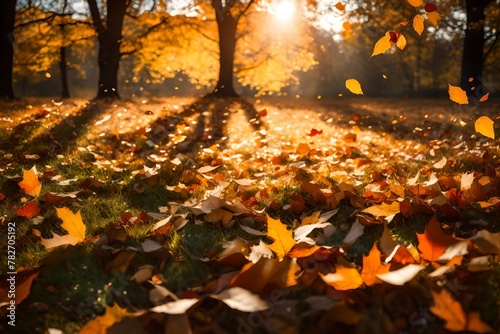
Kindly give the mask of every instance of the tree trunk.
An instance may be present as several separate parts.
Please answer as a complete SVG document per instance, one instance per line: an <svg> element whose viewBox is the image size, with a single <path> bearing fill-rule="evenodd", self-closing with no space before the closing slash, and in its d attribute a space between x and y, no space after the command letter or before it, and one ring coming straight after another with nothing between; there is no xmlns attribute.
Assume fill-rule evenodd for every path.
<svg viewBox="0 0 500 334"><path fill-rule="evenodd" d="M15 20L16 6L16 0L1 0L0 3L0 75L0 98L4 98L11 99L15 98L12 82L13 78L14 42L14 37L13 33Z"/></svg>
<svg viewBox="0 0 500 334"><path fill-rule="evenodd" d="M483 58L483 52L485 40L484 38L485 16L485 10L490 1L491 0L466 0L467 25L465 33L461 71L461 88L465 90L468 95L474 95L474 88L479 87L480 83L480 78L482 74L484 61Z"/></svg>
<svg viewBox="0 0 500 334"><path fill-rule="evenodd" d="M238 95L235 90L233 82L234 74L234 61L236 42L236 37L237 21L231 14L229 7L222 9L215 0L212 4L216 12L216 20L218 28L219 40L219 62L220 64L218 81L215 89L211 95L233 97Z"/></svg>
<svg viewBox="0 0 500 334"><path fill-rule="evenodd" d="M67 47L60 47L60 57L59 64L61 79L61 87L62 85L61 94L61 98L64 99L69 98L70 96L68 82L67 72L66 51Z"/></svg>
<svg viewBox="0 0 500 334"><path fill-rule="evenodd" d="M98 36L99 47L98 54L99 80L97 99L119 99L118 86L118 74L119 64L121 57L120 47L122 38L122 27L127 5L127 0L107 0L107 11L106 26L104 27L101 20L100 15L97 9L97 5L95 0L88 0L91 13Z"/></svg>

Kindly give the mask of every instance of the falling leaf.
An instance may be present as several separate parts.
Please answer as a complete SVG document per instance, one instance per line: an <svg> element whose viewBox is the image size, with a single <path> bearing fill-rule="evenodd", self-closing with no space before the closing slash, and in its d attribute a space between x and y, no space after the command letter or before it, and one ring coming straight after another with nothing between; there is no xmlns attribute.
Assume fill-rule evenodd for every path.
<svg viewBox="0 0 500 334"><path fill-rule="evenodd" d="M413 27L416 33L417 32L420 36L424 30L424 19L422 15L418 14L416 14L413 19Z"/></svg>
<svg viewBox="0 0 500 334"><path fill-rule="evenodd" d="M408 1L410 4L411 5L416 8L421 6L423 2L422 0L408 0Z"/></svg>
<svg viewBox="0 0 500 334"><path fill-rule="evenodd" d="M311 137L322 134L323 132L322 130L318 130L313 128L308 135L309 136Z"/></svg>
<svg viewBox="0 0 500 334"><path fill-rule="evenodd" d="M435 216L433 216L430 221L427 225L425 229L423 234L416 234L419 242L418 248L421 253L421 257L429 261L434 261L446 252L447 247L456 242L452 237L445 234L442 230L440 225Z"/></svg>
<svg viewBox="0 0 500 334"><path fill-rule="evenodd" d="M374 47L371 57L384 53L388 50L390 49L393 44L391 41L391 37L388 31L384 36L377 41Z"/></svg>
<svg viewBox="0 0 500 334"><path fill-rule="evenodd" d="M363 210L362 212L370 213L376 217L385 217L390 216L396 214L400 212L400 203L395 201L390 204L383 203L379 205L374 205Z"/></svg>
<svg viewBox="0 0 500 334"><path fill-rule="evenodd" d="M24 170L23 168L23 179L22 181L18 183L19 187L21 188L23 192L34 197L36 197L40 194L41 188L41 184L36 175L36 169L34 165L30 170Z"/></svg>
<svg viewBox="0 0 500 334"><path fill-rule="evenodd" d="M440 19L441 21L441 15L436 11L432 12L428 12L427 15L429 22L430 22L435 26L437 26L439 21Z"/></svg>
<svg viewBox="0 0 500 334"><path fill-rule="evenodd" d="M375 275L380 274L384 274L390 271L390 264L386 264L381 262L381 253L378 249L375 242L372 248L368 255L369 256L363 256L363 265L361 273L361 277L367 286L371 286L377 283L382 283L382 281Z"/></svg>
<svg viewBox="0 0 500 334"><path fill-rule="evenodd" d="M355 79L348 79L347 81L346 79L345 85L348 90L354 94L361 95L363 95L363 92L360 83Z"/></svg>
<svg viewBox="0 0 500 334"><path fill-rule="evenodd" d="M268 113L266 109L264 109L260 111L259 110L258 115L260 117L264 117L268 115Z"/></svg>
<svg viewBox="0 0 500 334"><path fill-rule="evenodd" d="M335 4L335 8L339 9L338 10L343 12L344 10L345 12L345 5L340 2L338 2Z"/></svg>
<svg viewBox="0 0 500 334"><path fill-rule="evenodd" d="M31 218L36 216L40 213L40 209L35 201L30 201L16 210L17 215L21 217Z"/></svg>
<svg viewBox="0 0 500 334"><path fill-rule="evenodd" d="M413 264L409 264L403 268L383 274L376 274L377 277L384 282L394 285L401 286L410 281L422 270L425 269L425 266Z"/></svg>
<svg viewBox="0 0 500 334"><path fill-rule="evenodd" d="M81 215L79 210L75 215L71 210L67 208L63 207L64 208L56 208L57 215L63 222L61 226L73 237L80 242L84 240L85 238L86 227L83 223Z"/></svg>
<svg viewBox="0 0 500 334"><path fill-rule="evenodd" d="M487 116L480 116L475 122L475 131L489 138L494 139L495 139L494 125L494 121L492 120Z"/></svg>
<svg viewBox="0 0 500 334"><path fill-rule="evenodd" d="M356 289L363 284L363 280L361 276L356 268L346 266L342 264L335 264L336 272L324 275L320 273L320 275L323 281L337 290L342 291Z"/></svg>
<svg viewBox="0 0 500 334"><path fill-rule="evenodd" d="M479 100L479 102L480 102L482 103L487 101L489 97L489 93L486 93L486 94L482 96Z"/></svg>
<svg viewBox="0 0 500 334"><path fill-rule="evenodd" d="M455 86L453 86L449 84L449 91L448 89L450 99L454 102L458 103L459 104L469 104L467 94L464 90L459 87Z"/></svg>
<svg viewBox="0 0 500 334"><path fill-rule="evenodd" d="M296 242L293 236L293 232L287 229L287 226L281 223L279 219L277 220L274 219L267 215L268 231L268 236L275 241L269 245L269 248L276 253L278 258L281 260L292 248Z"/></svg>

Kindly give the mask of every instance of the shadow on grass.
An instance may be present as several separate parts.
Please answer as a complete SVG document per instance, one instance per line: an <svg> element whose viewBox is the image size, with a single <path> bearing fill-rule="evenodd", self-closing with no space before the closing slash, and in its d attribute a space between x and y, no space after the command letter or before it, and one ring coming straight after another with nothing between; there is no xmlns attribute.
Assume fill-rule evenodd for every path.
<svg viewBox="0 0 500 334"><path fill-rule="evenodd" d="M169 147L175 152L187 152L200 147L209 147L216 144L222 149L226 148L227 130L227 125L232 113L243 112L249 123L254 131L258 131L264 126L259 119L257 111L252 103L248 102L245 98L237 97L225 98L213 96L205 96L198 99L186 107L179 113L175 114L171 114L157 120L151 127L164 129L163 134L157 135L154 139L167 142ZM184 140L175 141L175 134L182 134L186 137Z"/></svg>

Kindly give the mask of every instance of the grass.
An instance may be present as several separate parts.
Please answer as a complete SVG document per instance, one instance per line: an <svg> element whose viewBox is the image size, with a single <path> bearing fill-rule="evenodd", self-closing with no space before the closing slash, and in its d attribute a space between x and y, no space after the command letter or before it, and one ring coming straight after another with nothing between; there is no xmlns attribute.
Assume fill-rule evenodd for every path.
<svg viewBox="0 0 500 334"><path fill-rule="evenodd" d="M334 190L341 182L353 185L357 197L363 198L368 184L404 181L420 172L422 182L433 172L454 176L471 171L484 174L497 167L498 147L491 144L475 150L484 140L476 137L470 138L471 129L457 129L453 123L453 131L463 131L464 135L441 140L437 127L425 135L409 131L416 125L421 125L420 115L410 115L399 132L374 109L367 110L361 129L354 143L346 143L342 138L353 129L349 112L325 102L312 108L306 101L299 111L275 106L273 101L258 107L267 108L269 115L265 121L267 145L251 146L254 134L245 132L229 119L225 131L230 139L216 148L213 141L201 142L206 149L199 150L200 137L186 148L172 140L175 129L164 130L169 119L163 119L161 114L172 114L188 103L183 100L159 100L149 104L121 101L114 106L77 100L58 107L43 107L44 100L21 100L3 109L13 112L0 120L0 190L5 197L0 203L0 216L6 221L16 221L16 267L41 268L28 297L19 308L20 332L44 333L48 328L58 328L67 333L76 333L87 321L104 312L105 306L113 301L145 308L151 307L147 289L130 279L144 264L152 264L154 272L168 289L178 294L202 286L225 271L201 260L219 253L227 241L238 235L251 243L260 239L242 230L237 223L225 229L220 222L197 224L203 216L195 217L188 208L173 209L172 204L201 200L223 180L231 183L220 193L225 201L237 200L282 221L292 229L298 227L303 218L323 209L323 205L315 202L311 193L301 191L301 182L311 182ZM382 234L383 224L365 226L364 233L350 247L342 244L360 210L347 198L340 201L338 213L329 220L335 226L335 233L322 239L325 246L342 247L357 266ZM118 224L126 230L126 240L109 243L116 250L128 247L141 250L141 243L148 239L159 241L167 255L163 259L139 250L125 270L105 270L105 263L97 259L94 244L112 224ZM65 235L55 208L64 206L81 213L87 230L87 242L49 250L41 245L39 237L50 238L53 233ZM58 203L47 202L43 196L33 198L20 192L18 185L20 178L8 178L34 166L38 168L42 183L42 195L51 192L55 194L77 192L76 198ZM389 227L402 243L418 244L415 233L422 233L430 218L429 214L417 213L407 217L398 214ZM153 228L159 217L138 224L122 221L125 212L138 217L143 212L165 217L170 214L188 213L188 223L181 229L158 235ZM468 221L483 219L491 231L500 231L495 209L490 212L470 206L462 211ZM18 217L15 209L33 199L40 205L42 221ZM300 195L307 200L303 213L285 209L295 195ZM495 278L500 274L496 264L485 289L499 301ZM295 149L300 142L306 142L318 152L299 158ZM457 162L438 171L431 166L443 157ZM455 145L462 141L472 149L458 157ZM199 166L219 166L215 171L203 175L195 171ZM404 160L409 151L422 153L423 159L416 161ZM257 180L253 185L243 187L232 181L245 178ZM308 137L311 128L324 129L323 136ZM251 227L266 232L261 220L255 220ZM424 120L435 127L438 122L432 115ZM307 113L310 125L300 118L301 112ZM339 119L339 125L331 125L328 118ZM153 116L144 117L145 110L154 110ZM236 221L251 215L233 216ZM494 315L488 315L491 322L497 321ZM259 201L257 193L268 198ZM311 236L322 236L318 229ZM277 130L289 124L287 130ZM427 145L436 151L432 155ZM38 158L26 157L36 153Z"/></svg>

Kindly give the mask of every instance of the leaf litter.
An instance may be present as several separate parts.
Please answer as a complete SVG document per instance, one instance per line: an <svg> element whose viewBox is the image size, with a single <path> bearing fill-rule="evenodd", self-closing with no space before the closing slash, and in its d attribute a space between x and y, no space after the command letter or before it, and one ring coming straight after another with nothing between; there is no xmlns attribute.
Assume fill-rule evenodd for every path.
<svg viewBox="0 0 500 334"><path fill-rule="evenodd" d="M429 333L443 330L487 333L498 327L499 288L494 279L499 277L499 152L491 122L458 112L443 101L423 101L410 107L406 102L373 99L369 104L360 99L318 102L300 101L300 107L287 101L257 101L255 113L250 116L243 102L236 100L221 105L225 110L210 110L205 113L188 112L191 105L188 99L155 100L150 103L119 102L111 106L103 104L80 105L96 113L95 120L78 119L83 113L78 104L27 108L27 115L43 111L55 117L38 119L29 134L12 124L3 125L14 135L7 139L14 143L25 134L35 142L40 138L49 141L47 146L20 147L18 151L2 146L1 168L3 173L2 202L14 206L14 212L6 214L7 222L19 219L27 226L17 242L44 245L46 262L62 248L69 252L90 248L95 262L110 283L117 277L128 278L106 300L106 308L75 317L65 314L65 321L85 331L119 328L125 324L146 332L175 328L197 332L212 332L219 327L232 332L239 327L229 319L249 319L247 314L260 313L258 332L276 332L283 328L299 328L326 332L341 328L362 328L372 321L372 309L377 306L390 322L382 326L386 332L416 331L414 318L424 319ZM92 226L86 204L108 188L124 190L139 203ZM41 313L55 307L61 315L65 309L47 302L44 311L37 290L50 291L57 288L41 284L49 267L34 263L22 289L27 298L21 306L36 308ZM35 130L42 121L66 124L87 120L88 125L73 139L63 152L57 138ZM209 274L181 289L175 289L165 271L175 263L200 266ZM209 245L210 236L201 234L206 246L188 244L196 225L202 233L224 234L227 242ZM403 295L409 306L396 311L390 301L393 295ZM75 176L66 171L73 165L92 170L92 176ZM164 195L155 205L140 200L150 195L154 188ZM229 116L220 124L204 116L223 112ZM27 124L31 121L19 111L11 117ZM488 293L490 311L481 305L481 297ZM202 122L205 126L201 132L195 127ZM494 118L484 107L480 112ZM121 289L137 292L123 295ZM44 153L57 158L49 161ZM158 110L146 115L144 110Z"/></svg>

